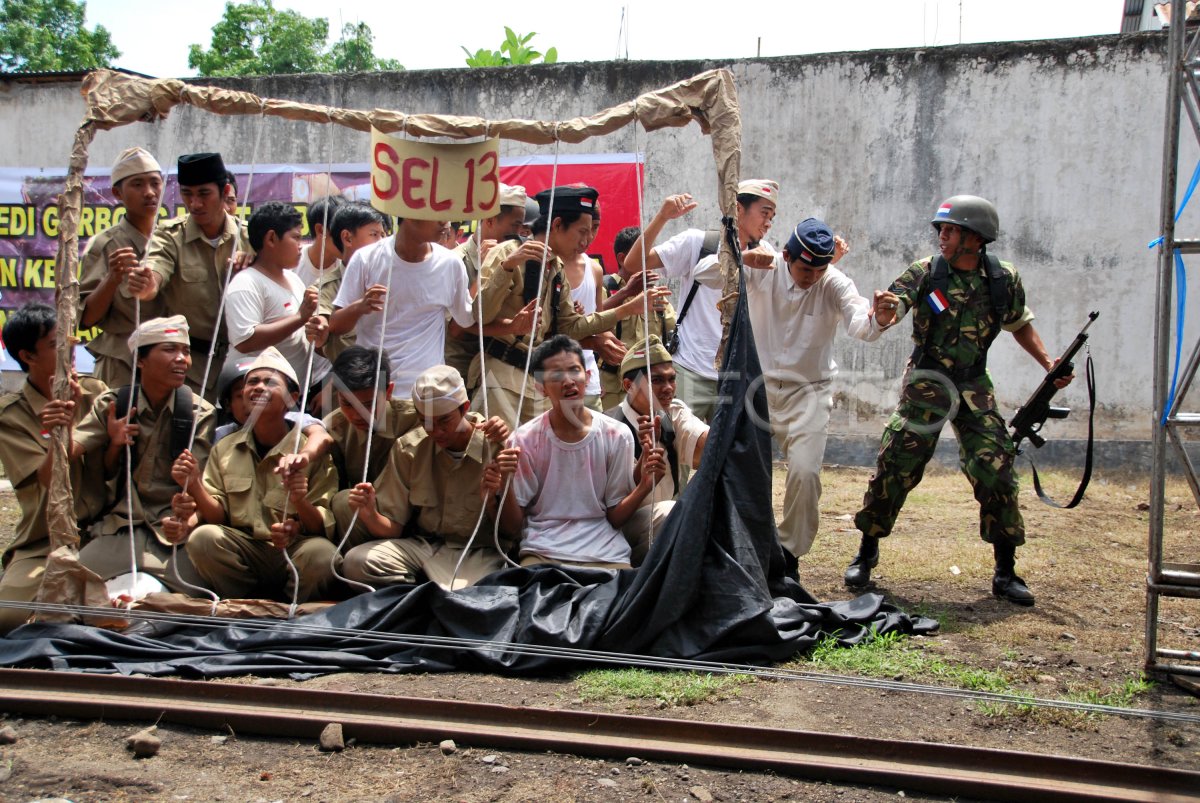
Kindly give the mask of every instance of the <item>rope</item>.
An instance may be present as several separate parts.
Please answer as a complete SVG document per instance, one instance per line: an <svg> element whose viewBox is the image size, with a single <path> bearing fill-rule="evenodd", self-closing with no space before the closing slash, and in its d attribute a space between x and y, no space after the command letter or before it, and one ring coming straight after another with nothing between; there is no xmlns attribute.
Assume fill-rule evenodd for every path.
<svg viewBox="0 0 1200 803"><path fill-rule="evenodd" d="M519 398L514 420L519 427L526 394L534 341L538 330L543 302L542 298L544 287L549 250L548 243L549 224L547 230L547 247L543 251L537 291L537 301L532 318L529 339ZM497 506L497 513L493 529L493 544L497 551L509 566L519 569L519 564L507 556L500 546L499 531L501 513L511 488L512 474L505 479L503 490ZM554 131L555 143L550 192L546 217L548 222L552 222L560 154L559 124L555 123Z"/></svg>
<svg viewBox="0 0 1200 803"><path fill-rule="evenodd" d="M638 236L641 247L643 286L643 331L645 338L646 372L645 376L650 418L651 449L657 448L657 438L653 425L657 417L656 405L651 374L651 360L649 347L650 329L649 297L650 287L645 281L646 271L646 245L644 236ZM644 173L637 149L637 130L638 126L637 99L634 101L633 146L635 173L637 180L636 192L640 233L645 231L644 212ZM650 514L647 518L648 522L648 545L652 544L654 539L654 517L653 512L657 494L657 481L650 493ZM676 488L676 494L681 490Z"/></svg>
<svg viewBox="0 0 1200 803"><path fill-rule="evenodd" d="M812 682L866 689L926 694L972 701L1041 707L1161 721L1200 724L1200 715L1183 712L1170 712L1023 696L1018 694L957 689L925 684L813 672L786 668L688 659L676 659L637 654L491 640L397 633L313 625L294 620L231 619L134 609L123 612L127 618L217 629L255 630L261 632L286 632L338 640L338 646L344 650L351 642L392 644L415 647L436 648L454 652L469 650L475 652L550 657L589 663L604 663L627 667L720 674L742 674L765 679ZM0 600L0 609L10 608L84 616L111 613L105 609L87 606Z"/></svg>
<svg viewBox="0 0 1200 803"><path fill-rule="evenodd" d="M133 453L132 446L127 433L124 451L125 463L124 467L128 531L131 584L130 599L126 607L132 607L138 582L138 553L135 536L132 473L132 465ZM140 340L141 308L140 298L135 296L134 334L131 346L131 358L130 401L125 413L125 426L129 427L132 412L136 405L137 395L137 354Z"/></svg>
<svg viewBox="0 0 1200 803"><path fill-rule="evenodd" d="M379 335L379 342L375 370L375 386L371 404L371 414L364 451L363 469L361 483L369 482L371 448L376 424L380 396L384 394L390 377L381 381L380 377L387 325L387 306L390 301L390 291L394 270L389 270L385 282L384 308L380 313L381 317ZM367 584L346 578L337 571L337 560L356 524L359 516L359 511L355 509L348 525L330 561L331 570L335 577L350 585L372 593L376 589Z"/></svg>

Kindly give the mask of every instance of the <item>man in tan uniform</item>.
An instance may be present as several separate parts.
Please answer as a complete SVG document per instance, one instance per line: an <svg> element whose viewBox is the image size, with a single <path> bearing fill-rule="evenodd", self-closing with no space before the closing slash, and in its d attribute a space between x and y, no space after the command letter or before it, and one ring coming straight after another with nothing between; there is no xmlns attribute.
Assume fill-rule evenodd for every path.
<svg viewBox="0 0 1200 803"><path fill-rule="evenodd" d="M187 592L187 585L201 584L185 553L176 552L174 568L171 564L171 545L162 532L162 519L171 515L172 498L182 489L170 474L177 451L184 450L194 420L197 434L191 450L201 462L207 457L215 419L214 407L183 386L191 361L188 324L182 315L145 321L130 337L129 349L137 348L137 393L128 392L132 409L128 425L124 419L125 405L115 389L101 396L74 435L73 455L101 449L110 483L107 514L91 528L92 540L80 551L79 562L107 580L130 572L130 524L131 520L139 571L149 574L174 591ZM131 511L125 478L126 442L132 444Z"/></svg>
<svg viewBox="0 0 1200 803"><path fill-rule="evenodd" d="M230 264L236 251L249 251L244 227L238 219L228 214L221 198L227 183L225 167L219 154L201 153L181 156L178 161L178 177L181 197L188 211L187 216L168 221L156 230L149 244L145 265L131 272L127 281L130 292L145 301L161 299L166 315L186 314L189 320L194 358L187 379L188 386L198 393L208 356L215 340L216 348L207 386L201 394L208 400L215 400L216 381L228 349L225 326L218 327L216 317Z"/></svg>
<svg viewBox="0 0 1200 803"><path fill-rule="evenodd" d="M300 391L295 371L273 346L259 354L247 375L244 392L254 423L221 440L204 467L202 481L198 483L203 463L186 454L177 459L173 472L191 491L196 510L183 527L172 527L176 540L186 540L188 555L205 581L223 598L259 597L291 600L292 581L283 550L291 556L299 575L298 602L319 598L333 581L331 562L335 555L333 515L328 506L336 487L336 475L327 456L309 463L304 470L290 473L286 487L275 470L279 460L296 446L295 431L284 415L297 404Z"/></svg>
<svg viewBox="0 0 1200 803"><path fill-rule="evenodd" d="M48 451L50 432L54 426L73 426L85 416L105 387L97 380L84 377L73 383L74 399L66 401L54 400L51 389L56 367L56 319L53 307L31 303L11 314L3 328L4 347L28 375L21 390L0 397L0 461L13 487L22 515L12 540L0 558L4 566L0 579L0 601L30 601L35 598L44 569L45 558L51 552L47 524L47 494L52 461ZM71 482L75 498L75 514L82 530L103 509L103 465L98 453L91 453L71 463ZM30 612L18 609L0 609L0 636L24 622Z"/></svg>
<svg viewBox="0 0 1200 803"><path fill-rule="evenodd" d="M499 243L515 239L524 218L526 195L524 187L507 185L502 183L499 188L500 214L479 222L482 243L473 234L455 249L455 253L462 259L467 269L473 292L477 293L480 268L489 251ZM445 350L446 364L452 366L465 378L469 373L470 364L479 351L478 336L467 332L456 331L448 328ZM473 392L474 387L468 387L468 393Z"/></svg>
<svg viewBox="0 0 1200 803"><path fill-rule="evenodd" d="M130 383L132 360L126 343L135 326L135 301L123 279L130 271L142 263L148 243L157 223L163 188L162 170L154 157L141 147L125 149L118 157L111 171L112 194L123 206L125 213L119 222L92 238L81 257L80 297L83 304L80 325L84 330L99 325L103 331L86 346L95 359L94 376L110 387L119 387ZM156 299L141 304L140 321L162 316L162 302Z"/></svg>
<svg viewBox="0 0 1200 803"><path fill-rule="evenodd" d="M369 466L365 475L368 482L377 483L389 462L392 448L399 439L418 425L420 417L410 399L392 399L393 384L390 380L390 363L386 354L380 355L377 349L353 346L340 354L332 366L330 387L338 407L324 419L324 425L333 441L330 451L340 489L330 504L337 524L338 542L345 536L354 513L349 503L350 490L364 480L364 462ZM370 539L370 534L360 520L345 545L349 549ZM371 443L369 462L365 460L366 442L371 420L372 397L377 393L375 428Z"/></svg>
<svg viewBox="0 0 1200 803"><path fill-rule="evenodd" d="M344 570L347 578L374 586L416 582L420 574L448 590L463 588L506 565L493 543L495 495L487 492L488 515L479 518L485 499L482 491L485 468L494 461L515 471L517 454L500 449L510 430L498 416L486 421L470 410L462 376L451 366L435 366L418 377L413 388L413 401L424 423L395 443L388 466L376 484L360 483L351 491L349 501L374 540L354 548L345 557ZM463 553L474 532L476 537L465 559Z"/></svg>
<svg viewBox="0 0 1200 803"><path fill-rule="evenodd" d="M481 304L483 325L502 319L516 320L528 302L537 298L538 271L525 269L546 260L546 273L539 302L541 310L536 333L520 335L496 335L485 338L485 346L488 393L486 410L503 418L511 428L549 410L549 402L536 385L532 376L522 383L528 351L558 332L577 340L611 329L617 321L639 313L642 302L639 295L614 309L587 315L576 313L571 298L571 288L564 275L562 263L556 253L569 253L591 237L591 212L599 195L594 188L558 187L554 189L553 215L550 219L550 190L536 196L542 215L533 226L533 238L522 243L514 241L493 247L485 260L481 273L481 288L475 303ZM469 380L473 385L481 374L481 354L472 364ZM525 400L518 423L515 412L524 389ZM485 409L478 393L474 408Z"/></svg>

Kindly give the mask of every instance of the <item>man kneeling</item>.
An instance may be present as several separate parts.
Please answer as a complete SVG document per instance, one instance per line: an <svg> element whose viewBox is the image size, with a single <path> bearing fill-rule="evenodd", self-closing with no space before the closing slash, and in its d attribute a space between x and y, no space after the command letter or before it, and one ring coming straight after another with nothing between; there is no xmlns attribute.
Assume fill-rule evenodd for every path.
<svg viewBox="0 0 1200 803"><path fill-rule="evenodd" d="M556 335L535 348L530 363L539 389L551 403L551 409L520 427L514 435L514 446L520 450L511 493L506 497L500 523L507 533L521 533L521 565L552 563L601 568L630 568L630 547L621 530L667 470L662 446L650 448L647 442L635 466L634 438L628 428L609 417L591 413L584 404L588 376L579 344L565 335Z"/></svg>
<svg viewBox="0 0 1200 803"><path fill-rule="evenodd" d="M347 578L373 586L417 582L418 572L449 591L465 587L504 566L504 560L493 544L496 480L484 492L484 472L494 463L491 473L510 473L516 468L516 451L499 449L509 434L508 426L497 416L488 420L469 412L468 398L462 376L451 366L437 365L423 372L413 384L412 398L423 425L399 439L376 483L358 483L349 493L349 504L372 537L378 539L353 548L344 558L343 571ZM479 528L468 554L463 555L478 523ZM489 509L480 522L480 511L486 500Z"/></svg>
<svg viewBox="0 0 1200 803"><path fill-rule="evenodd" d="M168 530L176 541L186 540L188 557L205 581L223 598L290 598L292 593L290 573L283 550L290 555L299 575L299 603L321 596L333 577L331 562L337 549L330 539L335 524L328 504L336 488L336 475L327 455L290 474L285 488L275 470L278 463L296 444L293 427L284 416L297 404L300 388L292 367L274 347L267 348L250 366L243 393L253 422L217 443L203 471L191 453L181 454L171 473L194 497L195 514L183 522L177 514ZM188 535L186 530L200 522L205 522ZM176 513L191 500L183 499Z"/></svg>

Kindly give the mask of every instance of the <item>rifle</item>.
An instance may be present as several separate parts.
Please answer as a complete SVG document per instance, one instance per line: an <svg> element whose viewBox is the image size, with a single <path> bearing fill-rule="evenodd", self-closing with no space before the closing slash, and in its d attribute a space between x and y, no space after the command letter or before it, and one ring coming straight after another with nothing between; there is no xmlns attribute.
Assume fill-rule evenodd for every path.
<svg viewBox="0 0 1200 803"><path fill-rule="evenodd" d="M1014 447L1017 454L1021 454L1020 445L1025 438L1036 448L1042 447L1047 441L1039 434L1047 419L1066 419L1070 412L1069 408L1051 406L1051 402L1058 390L1056 381L1073 373L1074 366L1072 361L1087 342L1087 330L1100 314L1097 310L1089 313L1089 319L1059 360L1046 375L1029 400L1019 408L1010 423L1013 430ZM1089 395L1088 440L1083 478L1072 500L1064 505L1057 504L1043 492L1037 471L1030 457L1035 489L1040 499L1051 506L1067 509L1075 507L1079 503L1090 480L1093 456L1093 423L1095 404L1095 386L1090 352L1086 364L1086 379Z"/></svg>

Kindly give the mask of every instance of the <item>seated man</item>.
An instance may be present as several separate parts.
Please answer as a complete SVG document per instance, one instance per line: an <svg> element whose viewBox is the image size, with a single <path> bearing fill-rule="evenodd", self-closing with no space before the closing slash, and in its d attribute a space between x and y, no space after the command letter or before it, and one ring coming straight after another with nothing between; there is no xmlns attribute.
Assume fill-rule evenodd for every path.
<svg viewBox="0 0 1200 803"><path fill-rule="evenodd" d="M424 424L397 441L389 463L377 483L358 483L349 494L349 505L358 511L360 520L375 540L352 549L345 557L344 574L349 579L375 586L417 582L418 572L447 590L462 589L506 565L493 543L493 524L496 508L494 493L486 493L489 515L479 516L485 499L481 491L486 466L494 462L511 473L517 463L515 450L500 450L510 430L498 416L487 420L469 411L468 397L461 374L451 366L436 366L424 372L414 383L413 400ZM475 539L466 558L462 554L474 532Z"/></svg>
<svg viewBox="0 0 1200 803"><path fill-rule="evenodd" d="M332 499L331 507L337 524L338 542L345 536L355 512L349 503L351 489L363 481L366 440L371 424L372 399L378 393L374 433L371 437L371 450L365 475L368 482L378 484L395 443L418 424L419 416L410 399L393 399L390 362L386 353L381 358L378 349L354 345L342 352L333 363L331 387L339 407L325 417L325 427L332 439L330 451L340 490ZM348 549L370 540L373 536L361 522L356 522L354 531L345 543Z"/></svg>
<svg viewBox="0 0 1200 803"><path fill-rule="evenodd" d="M300 389L293 369L273 346L259 355L247 375L244 393L254 423L222 439L201 472L200 464L191 453L180 455L171 472L194 498L195 513L185 518L177 514L171 521L172 538L187 544L187 552L200 575L223 598L259 597L290 600L292 579L282 550L286 549L299 572L298 602L318 598L330 584L335 547L329 539L333 532L333 517L328 505L336 486L335 474L327 455L288 475L286 488L275 472L279 458L292 450L296 443L294 429L285 416L297 404Z"/></svg>
<svg viewBox="0 0 1200 803"><path fill-rule="evenodd" d="M105 388L101 382L86 377L72 380L72 400L60 401L53 398L52 385L57 364L55 309L43 304L30 303L11 313L3 327L3 345L28 376L20 390L0 397L0 461L15 493L21 516L11 540L0 559L4 566L0 579L0 600L25 602L35 600L47 556L51 550L47 522L47 502L52 460L49 450L51 429L57 426L72 427L85 417ZM75 499L75 514L82 530L104 507L103 463L97 451L71 463L71 484ZM30 613L25 609L0 609L0 636L24 622Z"/></svg>
<svg viewBox="0 0 1200 803"><path fill-rule="evenodd" d="M681 490L681 467L698 469L710 427L695 415L683 401L675 398L676 374L670 354L657 337L652 335L649 340L627 354L620 366L625 396L618 406L606 411L606 415L626 425L635 436L635 457L641 458L644 439L651 424L651 406L653 410L654 442L664 449L669 469L622 529L632 548L632 565L639 566L647 553L654 534L660 530Z"/></svg>
<svg viewBox="0 0 1200 803"><path fill-rule="evenodd" d="M91 530L92 540L79 552L79 561L106 581L131 572L130 526L132 522L138 571L150 574L170 590L182 592L203 583L183 551L176 551L173 566L171 544L163 529L163 519L171 514L173 498L182 488L170 475L175 456L185 449L194 424L196 433L191 452L201 463L208 457L215 417L214 407L184 385L192 362L188 324L183 315L147 320L129 338L131 351L136 346L136 393L126 388L111 390L97 401L88 418L75 430L72 457L99 448L104 449L104 463L110 482L107 513ZM132 444L131 486L126 486L125 443Z"/></svg>
<svg viewBox="0 0 1200 803"><path fill-rule="evenodd" d="M620 531L667 471L663 447L645 448L635 467L633 436L626 427L606 416L594 414L584 406L587 377L580 344L565 335L554 335L536 348L531 357L531 369L540 390L551 403L550 409L519 428L512 439L518 453L518 465L501 513L501 526L508 534L521 534L521 566L550 563L613 569L630 568L630 547Z"/></svg>

